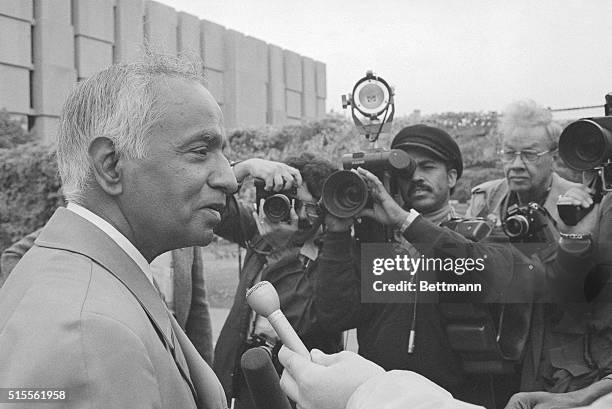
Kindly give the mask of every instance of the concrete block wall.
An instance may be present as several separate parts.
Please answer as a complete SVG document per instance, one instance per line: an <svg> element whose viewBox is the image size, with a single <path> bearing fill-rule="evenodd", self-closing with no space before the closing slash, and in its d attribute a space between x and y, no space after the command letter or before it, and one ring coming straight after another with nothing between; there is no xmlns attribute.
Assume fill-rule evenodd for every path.
<svg viewBox="0 0 612 409"><path fill-rule="evenodd" d="M15 114L26 115L30 114L31 105L30 92L30 73L32 69L31 32L33 17L32 0L2 0L0 4L0 109L4 108Z"/></svg>
<svg viewBox="0 0 612 409"><path fill-rule="evenodd" d="M114 0L98 0L94 2L85 2L78 0L72 0L72 19L74 27L75 62L79 81L89 77L97 72L113 63L114 29Z"/></svg>
<svg viewBox="0 0 612 409"><path fill-rule="evenodd" d="M29 117L34 131L40 139L52 142L55 137L58 119L64 100L77 81L83 80L113 63L134 61L140 57L145 42L154 50L171 54L185 53L202 57L206 85L223 110L227 128L291 123L324 116L326 94L325 65L319 62L187 13L179 12L168 6L151 0L0 0L0 109L7 109L10 113Z"/></svg>
<svg viewBox="0 0 612 409"><path fill-rule="evenodd" d="M75 65L75 45L74 29L72 21L72 2L68 0L56 0L51 2L43 0L34 0L34 12L35 24L33 28L33 57L34 69L32 79L32 104L36 120L34 124L34 131L38 138L50 143L55 139L59 115L65 99L77 80L77 73Z"/></svg>
<svg viewBox="0 0 612 409"><path fill-rule="evenodd" d="M234 30L227 30L225 34L224 53L225 62L224 77L225 93L224 100L226 128L233 128L238 126L242 123L251 124L265 124L267 120L267 93L268 71L268 55L267 44L260 40L246 36Z"/></svg>
<svg viewBox="0 0 612 409"><path fill-rule="evenodd" d="M225 68L224 43L226 29L222 26L206 20L202 20L200 24L201 54L204 64L204 73L206 84L209 90L223 110L226 111L225 105L225 87L224 72Z"/></svg>
<svg viewBox="0 0 612 409"><path fill-rule="evenodd" d="M144 37L143 27L144 9L144 0L116 0L114 22L115 43L114 46L114 62L119 62L128 63L137 60L140 53Z"/></svg>

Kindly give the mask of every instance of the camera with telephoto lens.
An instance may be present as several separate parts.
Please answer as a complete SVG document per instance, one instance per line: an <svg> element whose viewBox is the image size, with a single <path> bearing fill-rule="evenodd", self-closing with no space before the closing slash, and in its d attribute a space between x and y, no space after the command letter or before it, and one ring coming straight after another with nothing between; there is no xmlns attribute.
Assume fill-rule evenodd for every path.
<svg viewBox="0 0 612 409"><path fill-rule="evenodd" d="M340 218L346 218L353 217L366 207L372 207L372 200L365 180L358 174L350 170L361 167L375 174L383 183L390 194L394 194L397 190L395 186L394 176L401 176L407 178L411 178L416 167L415 161L403 150L396 149L390 150L377 149L369 151L346 154L342 156L343 170L338 171L329 176L324 183L322 191L322 202L326 210L333 215Z"/></svg>
<svg viewBox="0 0 612 409"><path fill-rule="evenodd" d="M297 187L295 186L288 189L277 192L265 190L265 181L256 177L254 183L256 190L256 204L258 211L262 199L264 199L263 208L264 213L269 220L273 223L277 223L283 221L290 221L290 214L293 200L297 200Z"/></svg>
<svg viewBox="0 0 612 409"><path fill-rule="evenodd" d="M593 177L588 186L594 190L593 203L589 208L567 204L558 205L559 216L566 225L574 226L591 211L595 203L599 203L605 194L612 190L612 93L605 96L604 117L583 118L568 125L560 135L559 144L559 153L561 158L569 168L580 171L591 171Z"/></svg>

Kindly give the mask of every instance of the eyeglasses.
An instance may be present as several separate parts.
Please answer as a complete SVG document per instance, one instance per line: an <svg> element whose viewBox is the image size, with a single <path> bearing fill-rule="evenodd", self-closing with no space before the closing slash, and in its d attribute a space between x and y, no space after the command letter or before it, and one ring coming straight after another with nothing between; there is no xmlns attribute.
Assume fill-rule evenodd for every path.
<svg viewBox="0 0 612 409"><path fill-rule="evenodd" d="M548 150L541 152L530 150L515 151L509 150L502 150L499 152L504 162L513 162L516 156L520 156L523 161L532 162L536 161L542 156L548 153L554 153L558 149L551 149L553 150Z"/></svg>

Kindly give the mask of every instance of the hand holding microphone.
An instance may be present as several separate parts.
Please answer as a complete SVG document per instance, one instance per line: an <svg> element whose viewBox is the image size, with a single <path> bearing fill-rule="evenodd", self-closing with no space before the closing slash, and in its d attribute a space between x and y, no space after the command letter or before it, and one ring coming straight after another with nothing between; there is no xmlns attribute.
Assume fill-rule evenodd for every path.
<svg viewBox="0 0 612 409"><path fill-rule="evenodd" d="M261 281L247 291L246 298L248 304L256 313L268 319L270 323L283 343L291 350L309 359L310 355L307 349L289 322L280 309L280 301L277 292L271 283L267 281Z"/></svg>

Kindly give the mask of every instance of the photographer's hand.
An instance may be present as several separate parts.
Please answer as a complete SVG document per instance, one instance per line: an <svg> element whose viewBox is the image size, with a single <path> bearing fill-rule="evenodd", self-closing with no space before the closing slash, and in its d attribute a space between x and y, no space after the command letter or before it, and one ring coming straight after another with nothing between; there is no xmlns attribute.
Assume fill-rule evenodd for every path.
<svg viewBox="0 0 612 409"><path fill-rule="evenodd" d="M558 196L557 205L562 205L579 206L585 209L587 209L594 205L592 196L595 192L595 190L584 185L577 187L571 187L565 194ZM561 229L563 233L594 233L599 220L599 213L597 210L597 203L593 209L574 226L567 226Z"/></svg>
<svg viewBox="0 0 612 409"><path fill-rule="evenodd" d="M582 185L578 187L572 187L565 193L559 196L557 203L559 205L570 205L581 206L585 208L590 207L593 203L592 195L595 193L594 189Z"/></svg>
<svg viewBox="0 0 612 409"><path fill-rule="evenodd" d="M236 179L240 182L247 176L251 176L255 178L259 178L265 181L265 189L268 190L280 191L289 188L293 185L298 186L302 185L302 176L298 170L283 163L256 158L245 160L234 165L233 168Z"/></svg>
<svg viewBox="0 0 612 409"><path fill-rule="evenodd" d="M287 246L293 236L298 230L298 216L294 208L294 201L292 201L292 206L290 212L290 220L287 222L272 223L265 215L263 209L264 199L262 199L259 208L259 214L254 211L252 215L256 223L259 233L266 242L267 242L275 249L281 248Z"/></svg>
<svg viewBox="0 0 612 409"><path fill-rule="evenodd" d="M374 201L373 209L364 209L358 216L364 216L372 218L384 225L394 227L400 227L410 214L400 206L391 196L386 190L381 181L372 173L362 168L359 168L355 171L364 178L368 186L371 195Z"/></svg>

